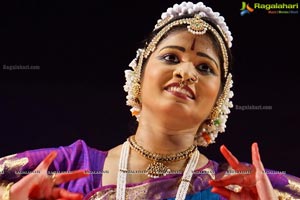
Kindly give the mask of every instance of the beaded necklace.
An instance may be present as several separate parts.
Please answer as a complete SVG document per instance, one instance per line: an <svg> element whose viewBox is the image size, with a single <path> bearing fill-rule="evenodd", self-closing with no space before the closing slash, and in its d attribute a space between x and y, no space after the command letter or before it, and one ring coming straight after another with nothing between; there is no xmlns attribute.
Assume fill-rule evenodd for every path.
<svg viewBox="0 0 300 200"><path fill-rule="evenodd" d="M130 144L128 140L123 143L119 162L119 168L117 180L116 199L119 200L125 200L126 188L127 167L129 155L130 148ZM184 200L186 196L191 179L194 171L197 165L200 154L198 150L194 150L185 168L176 196L175 200Z"/></svg>
<svg viewBox="0 0 300 200"><path fill-rule="evenodd" d="M136 151L145 158L152 161L148 166L146 170L145 171L148 177L155 178L169 174L172 171L167 166L163 164L163 162L170 163L170 162L174 162L185 159L191 157L192 153L197 150L197 146L196 145L192 145L188 148L185 150L178 153L172 154L163 154L153 153L146 150L136 142L134 135L133 135L128 138L128 142L129 142L131 148Z"/></svg>

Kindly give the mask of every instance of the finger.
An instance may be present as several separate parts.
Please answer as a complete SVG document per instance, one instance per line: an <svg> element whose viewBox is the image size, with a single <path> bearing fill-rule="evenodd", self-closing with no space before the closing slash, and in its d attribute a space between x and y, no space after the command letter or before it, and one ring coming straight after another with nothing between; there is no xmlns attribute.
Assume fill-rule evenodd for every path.
<svg viewBox="0 0 300 200"><path fill-rule="evenodd" d="M259 188L258 191L257 191L261 199L276 199L276 195L274 193L273 188L269 179L265 172L265 170L262 162L261 162L258 145L257 143L253 143L252 146L252 158L253 164L256 168L258 170L256 173L256 187Z"/></svg>
<svg viewBox="0 0 300 200"><path fill-rule="evenodd" d="M222 145L220 148L220 150L223 155L232 168L235 169L239 167L239 162L237 158L227 149L225 145Z"/></svg>
<svg viewBox="0 0 300 200"><path fill-rule="evenodd" d="M235 175L232 175L226 176L218 180L212 180L208 183L211 185L217 187L224 187L230 185L237 185L244 186L248 183L245 182L245 177L244 179L245 175L243 174L239 174Z"/></svg>
<svg viewBox="0 0 300 200"><path fill-rule="evenodd" d="M85 170L76 170L74 171L69 172L71 173L66 173L56 174L55 180L54 182L55 184L59 184L70 181L71 180L72 180L84 177L89 176L89 174L85 173Z"/></svg>
<svg viewBox="0 0 300 200"><path fill-rule="evenodd" d="M57 199L61 199L76 200L81 200L83 199L83 195L79 193L76 193L70 192L62 188L53 188L52 193L53 198Z"/></svg>
<svg viewBox="0 0 300 200"><path fill-rule="evenodd" d="M51 151L53 152L50 152L42 162L38 165L37 169L41 169L40 168L44 169L48 169L50 165L56 157L57 156L57 152L55 151Z"/></svg>
<svg viewBox="0 0 300 200"><path fill-rule="evenodd" d="M258 145L257 143L253 143L251 147L252 153L252 160L253 164L255 167L259 172L263 172L264 171L264 167L261 161L259 152Z"/></svg>
<svg viewBox="0 0 300 200"><path fill-rule="evenodd" d="M213 187L211 191L211 192L216 193L228 199L229 199L229 198L231 195L232 191L229 190L225 188L221 187Z"/></svg>

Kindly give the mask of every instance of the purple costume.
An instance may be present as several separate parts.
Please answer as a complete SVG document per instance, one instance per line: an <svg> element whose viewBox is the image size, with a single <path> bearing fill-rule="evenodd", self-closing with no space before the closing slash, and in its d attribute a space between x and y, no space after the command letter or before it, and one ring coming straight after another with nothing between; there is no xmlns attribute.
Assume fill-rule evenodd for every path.
<svg viewBox="0 0 300 200"><path fill-rule="evenodd" d="M34 170L37 166L53 149L59 153L49 168L49 173L54 172L58 173L63 172L72 171L80 169L85 169L89 176L61 184L60 186L72 192L78 192L84 194L85 199L115 199L116 185L110 185L102 186L102 174L110 171L103 171L103 167L107 152L88 147L83 140L79 140L68 146L56 148L51 148L32 150L4 157L0 159L0 183L4 181L9 182L16 182L24 176ZM131 199L174 199L177 191L181 175L183 174L171 174L160 178L150 179L137 184L126 184L126 198ZM218 168L218 163L210 160L204 167L196 170L193 176L188 194L186 199L225 199L209 191L211 188L207 182L213 178L212 173L202 173L205 172L214 172L219 173ZM300 178L291 175L276 173L267 173L277 195L283 199L300 199Z"/></svg>

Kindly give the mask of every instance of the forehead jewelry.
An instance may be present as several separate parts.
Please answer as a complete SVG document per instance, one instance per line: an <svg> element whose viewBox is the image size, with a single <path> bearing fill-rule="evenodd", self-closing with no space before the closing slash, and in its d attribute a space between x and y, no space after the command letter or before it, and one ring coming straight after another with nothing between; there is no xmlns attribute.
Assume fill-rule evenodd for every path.
<svg viewBox="0 0 300 200"><path fill-rule="evenodd" d="M206 6L201 2L196 3L190 2L185 2L185 1L180 4L175 4L171 7L169 7L166 11L161 14L161 18L157 20L157 24L155 26L154 30L156 30L164 26L172 19L176 17L188 14L196 14L200 16L202 19L202 17L209 18L218 28L222 33L223 36L227 43L229 48L231 48L233 38L231 34L223 16L221 16L219 12L214 12L210 7Z"/></svg>
<svg viewBox="0 0 300 200"><path fill-rule="evenodd" d="M205 34L209 29L217 39L221 47L222 54L223 58L224 76L225 78L228 74L228 56L225 43L220 35L217 30L209 24L203 20L201 19L200 15L196 14L193 18L185 18L177 20L174 21L164 26L151 41L145 50L144 55L143 53L144 58L146 58L155 50L158 43L165 34L171 29L176 26L183 25L185 24L189 26L187 26L188 31L192 33L192 34L201 35Z"/></svg>

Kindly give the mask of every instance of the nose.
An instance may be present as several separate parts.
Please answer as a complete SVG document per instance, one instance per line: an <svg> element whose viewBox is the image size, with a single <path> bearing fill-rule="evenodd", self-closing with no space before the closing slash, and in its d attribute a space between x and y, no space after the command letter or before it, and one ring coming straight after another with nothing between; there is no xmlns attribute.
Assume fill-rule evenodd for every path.
<svg viewBox="0 0 300 200"><path fill-rule="evenodd" d="M192 63L187 63L185 64L180 65L174 70L173 75L173 77L177 79L179 79L180 85L181 86L193 84L198 82L199 77L198 76L194 66Z"/></svg>

